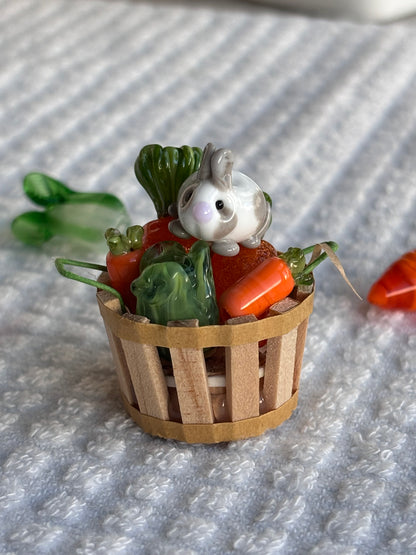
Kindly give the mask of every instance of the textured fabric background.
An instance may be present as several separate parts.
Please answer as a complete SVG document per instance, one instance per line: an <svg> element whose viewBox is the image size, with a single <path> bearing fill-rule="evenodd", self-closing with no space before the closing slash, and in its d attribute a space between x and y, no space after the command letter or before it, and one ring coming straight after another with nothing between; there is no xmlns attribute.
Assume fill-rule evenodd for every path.
<svg viewBox="0 0 416 555"><path fill-rule="evenodd" d="M407 554L416 552L415 399L416 314L386 313L359 301L328 262L316 270L317 292L306 345L298 408L288 422L256 439L214 446L189 445L149 437L130 421L124 412L93 288L59 277L53 266L53 256L73 254L66 245L52 242L40 250L23 246L10 236L10 218L33 207L22 193L22 177L31 170L45 171L77 189L114 192L125 202L135 223L143 223L154 215L152 204L134 178L133 164L139 149L147 143L205 145L207 141L234 149L237 168L254 178L274 198L273 223L266 237L280 249L330 239L340 243L339 255L349 276L363 296L382 271L404 252L416 248L416 35L414 26L404 22L379 27L293 15L250 4L47 0L0 0L0 189L1 193L0 404L0 552L10 554L190 554L232 553ZM82 258L103 263L105 247Z"/></svg>

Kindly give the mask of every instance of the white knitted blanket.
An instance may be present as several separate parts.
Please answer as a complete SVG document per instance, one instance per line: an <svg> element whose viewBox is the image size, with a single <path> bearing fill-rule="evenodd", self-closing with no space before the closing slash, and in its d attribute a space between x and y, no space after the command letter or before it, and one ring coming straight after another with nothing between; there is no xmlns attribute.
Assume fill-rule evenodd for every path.
<svg viewBox="0 0 416 555"><path fill-rule="evenodd" d="M115 192L128 207L134 223L144 223L155 214L149 198L134 178L133 163L141 147L149 143L204 146L208 141L234 150L237 168L255 179L273 198L273 222L266 238L282 250L330 239L340 243L339 255L350 279L363 296L380 273L401 254L416 247L416 33L413 25L403 22L380 26L314 18L281 12L257 4L136 1L0 0L0 192L1 196L0 307L0 552L6 554L232 554L416 554L415 432L416 414L416 314L387 313L358 300L328 261L316 271L317 291L306 344L298 407L287 422L257 438L215 446L192 445L150 437L129 419L122 405L105 332L92 287L66 280L55 271L52 257L73 255L65 243L51 242L38 250L19 243L9 232L12 217L34 208L22 192L22 176L34 169L50 174L79 190ZM78 258L104 263L105 247Z"/></svg>

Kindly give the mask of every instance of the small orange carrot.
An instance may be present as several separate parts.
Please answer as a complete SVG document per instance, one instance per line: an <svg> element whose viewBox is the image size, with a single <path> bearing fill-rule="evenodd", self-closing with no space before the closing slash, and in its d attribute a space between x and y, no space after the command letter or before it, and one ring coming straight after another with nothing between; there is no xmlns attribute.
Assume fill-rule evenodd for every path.
<svg viewBox="0 0 416 555"><path fill-rule="evenodd" d="M128 307L131 312L135 313L136 309L137 299L130 290L130 286L133 280L138 277L141 258L144 252L142 244L143 228L139 225L128 227L125 234L121 234L119 230L114 228L106 229L105 236L109 250L106 257L106 261L107 271L109 275L111 286L121 294L124 302Z"/></svg>
<svg viewBox="0 0 416 555"><path fill-rule="evenodd" d="M313 285L312 271L329 255L325 252L316 257L312 255L310 262L306 264L305 254L314 252L317 246L323 248L323 244L318 244L303 249L292 247L278 256L272 256L264 260L257 266L225 291L220 297L219 304L221 313L232 317L253 314L257 317L261 316L271 305L288 296L292 291L295 285ZM327 250L337 251L338 245L334 242L330 241L325 243Z"/></svg>
<svg viewBox="0 0 416 555"><path fill-rule="evenodd" d="M215 285L216 296L218 300L223 292L259 265L265 259L278 256L275 247L263 239L258 247L251 248L240 245L240 249L237 255L233 256L223 256L213 252L211 255L211 260Z"/></svg>
<svg viewBox="0 0 416 555"><path fill-rule="evenodd" d="M393 263L371 287L367 298L369 302L378 306L384 309L394 309L408 311L416 311L416 249L405 254Z"/></svg>
<svg viewBox="0 0 416 555"><path fill-rule="evenodd" d="M273 304L289 295L295 285L295 281L288 265L284 260L278 257L272 257L265 260L253 270L234 284L223 293L220 299L220 305L226 312L231 317L253 314L258 317Z"/></svg>

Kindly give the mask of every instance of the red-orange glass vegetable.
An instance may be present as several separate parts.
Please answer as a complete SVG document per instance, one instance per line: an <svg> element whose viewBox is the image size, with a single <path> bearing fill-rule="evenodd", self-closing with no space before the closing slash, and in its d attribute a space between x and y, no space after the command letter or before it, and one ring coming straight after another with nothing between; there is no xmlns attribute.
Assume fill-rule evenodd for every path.
<svg viewBox="0 0 416 555"><path fill-rule="evenodd" d="M217 299L220 298L223 292L256 267L264 260L274 256L275 258L278 254L274 246L263 239L257 248L249 248L241 245L239 253L233 257L223 256L216 253L211 253L211 258Z"/></svg>
<svg viewBox="0 0 416 555"><path fill-rule="evenodd" d="M169 224L174 218L170 216L166 216L147 222L143 227L144 232L143 237L143 248L146 249L155 244L164 241L175 241L183 245L188 250L196 241L196 239L192 237L188 239L179 238L170 232L169 227L168 229Z"/></svg>
<svg viewBox="0 0 416 555"><path fill-rule="evenodd" d="M128 227L125 234L121 234L119 230L114 228L110 228L106 230L105 235L109 250L106 257L106 265L110 280L111 286L120 293L124 302L133 314L136 309L136 298L130 289L131 282L139 275L140 262L144 251L142 244L143 228L139 225Z"/></svg>
<svg viewBox="0 0 416 555"><path fill-rule="evenodd" d="M253 270L224 292L220 299L221 308L231 317L253 314L257 317L264 313L266 309L276 302L288 296L291 292L295 284L289 265L282 259L278 257L272 257L265 260Z"/></svg>
<svg viewBox="0 0 416 555"><path fill-rule="evenodd" d="M384 309L392 309L408 311L412 311L416 310L416 249L404 254L402 257L394 262L371 287L367 298L369 302L378 306Z"/></svg>
<svg viewBox="0 0 416 555"><path fill-rule="evenodd" d="M272 256L264 260L256 267L230 287L221 295L219 302L221 313L233 317L253 314L259 318L273 304L287 297L292 291L295 285L313 285L312 271L329 255L324 252L306 264L305 255L315 250L315 245L303 249L292 247L278 256ZM338 247L336 243L331 241L326 243L326 250L334 252Z"/></svg>

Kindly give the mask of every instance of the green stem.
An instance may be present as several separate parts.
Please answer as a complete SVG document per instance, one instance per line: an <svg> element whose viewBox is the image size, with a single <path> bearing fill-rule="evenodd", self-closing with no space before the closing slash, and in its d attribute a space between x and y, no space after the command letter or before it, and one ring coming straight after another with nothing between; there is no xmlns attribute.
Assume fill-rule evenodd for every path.
<svg viewBox="0 0 416 555"><path fill-rule="evenodd" d="M315 268L324 260L329 256L324 252L319 256L312 262L308 264L298 276L296 276L296 281L299 281L314 271ZM338 248L338 244L332 241L327 241L326 243L335 253ZM312 245L301 250L305 255L311 253L317 245Z"/></svg>
<svg viewBox="0 0 416 555"><path fill-rule="evenodd" d="M142 248L144 230L142 226L138 225L134 225L127 228L125 234L123 234L116 228L109 228L106 230L104 235L111 254L118 256L129 252L135 250Z"/></svg>
<svg viewBox="0 0 416 555"><path fill-rule="evenodd" d="M55 265L58 272L65 277L109 292L115 296L119 300L122 312L126 312L125 304L120 293L110 286L92 279L76 274L65 269L66 264L67 265L97 270L102 272L107 271L107 267L102 265L62 258L57 258L55 261Z"/></svg>

